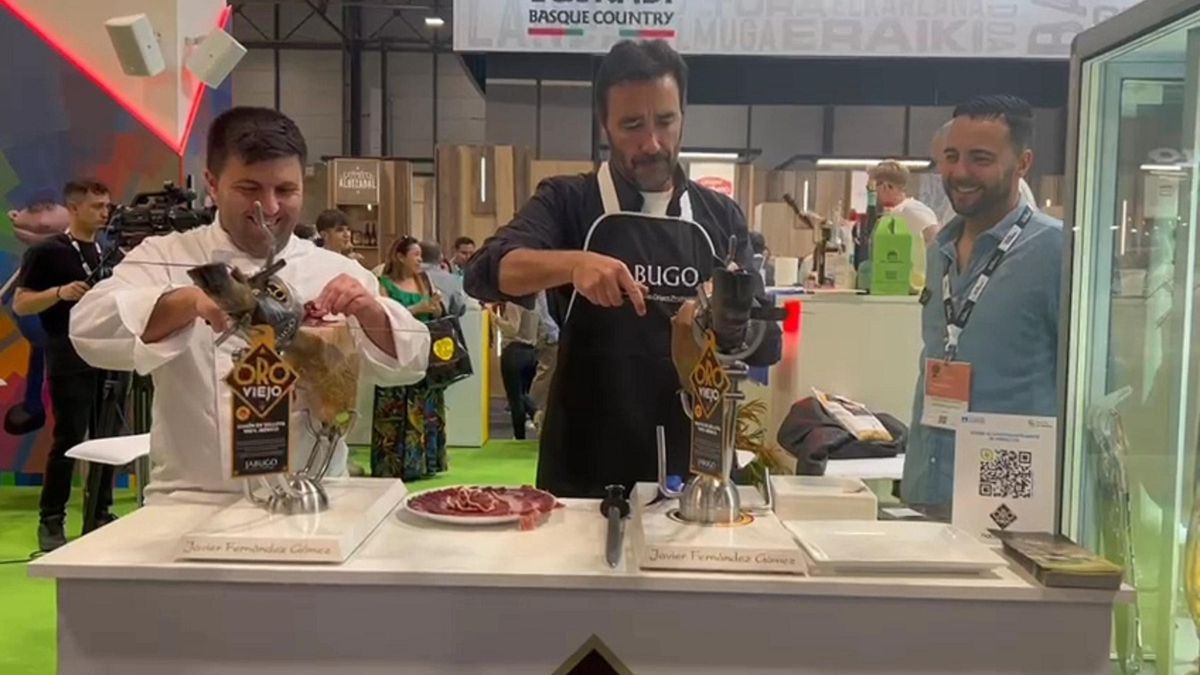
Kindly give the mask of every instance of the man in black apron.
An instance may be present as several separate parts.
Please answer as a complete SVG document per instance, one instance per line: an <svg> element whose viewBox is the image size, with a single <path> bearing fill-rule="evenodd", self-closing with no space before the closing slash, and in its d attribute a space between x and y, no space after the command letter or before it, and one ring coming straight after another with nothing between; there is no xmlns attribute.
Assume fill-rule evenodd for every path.
<svg viewBox="0 0 1200 675"><path fill-rule="evenodd" d="M688 180L678 163L688 69L666 42L623 42L615 45L599 68L594 88L596 108L610 142L612 158L592 174L547 178L513 221L487 240L465 269L465 290L483 301L515 301L531 308L534 294L545 288L562 333L541 441L537 486L564 497L602 495L604 486L654 480L657 472L655 427L666 426L669 473L685 476L690 452L690 427L678 395L680 385L670 357L671 318L725 260L734 239L733 259L742 267L751 267L748 229L740 209L731 199ZM750 365L769 365L780 358L779 328L772 325ZM767 303L759 287L759 303Z"/></svg>

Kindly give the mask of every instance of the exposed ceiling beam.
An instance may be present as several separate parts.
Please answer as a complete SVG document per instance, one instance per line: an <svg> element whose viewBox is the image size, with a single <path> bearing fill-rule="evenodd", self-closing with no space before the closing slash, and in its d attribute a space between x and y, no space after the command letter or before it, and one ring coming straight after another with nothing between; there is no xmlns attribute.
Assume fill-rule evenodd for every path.
<svg viewBox="0 0 1200 675"><path fill-rule="evenodd" d="M328 8L328 4L327 0L322 2L319 7L313 0L304 0L304 2L329 28L335 32L342 41L344 43L348 42L348 38L342 31L340 27L334 23L326 14Z"/></svg>
<svg viewBox="0 0 1200 675"><path fill-rule="evenodd" d="M389 51L419 53L429 53L435 51L442 53L453 53L452 47L447 44L439 44L436 48L428 43L417 41L386 38L361 41L361 45L364 50L376 50L385 48ZM324 50L337 51L345 50L345 45L339 42L332 42L305 40L274 41L270 40L241 40L241 44L248 49Z"/></svg>
<svg viewBox="0 0 1200 675"><path fill-rule="evenodd" d="M403 2L384 0L341 0L340 6L354 6L393 9L399 11L409 11L430 12L438 9L436 5L428 2L423 2L419 4L412 4ZM291 5L306 4L308 0L237 0L235 5Z"/></svg>

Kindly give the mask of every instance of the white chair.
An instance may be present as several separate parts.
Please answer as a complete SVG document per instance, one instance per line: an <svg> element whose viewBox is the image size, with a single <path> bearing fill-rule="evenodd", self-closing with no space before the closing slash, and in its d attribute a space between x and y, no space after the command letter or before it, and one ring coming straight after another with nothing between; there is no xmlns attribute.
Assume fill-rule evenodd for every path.
<svg viewBox="0 0 1200 675"><path fill-rule="evenodd" d="M67 451L66 456L74 459L112 467L118 467L133 463L138 492L138 505L142 504L145 481L148 477L148 460L150 449L148 433L139 435L110 437L86 440ZM84 533L94 529L98 515L100 484L105 471L94 471L89 468L85 490Z"/></svg>

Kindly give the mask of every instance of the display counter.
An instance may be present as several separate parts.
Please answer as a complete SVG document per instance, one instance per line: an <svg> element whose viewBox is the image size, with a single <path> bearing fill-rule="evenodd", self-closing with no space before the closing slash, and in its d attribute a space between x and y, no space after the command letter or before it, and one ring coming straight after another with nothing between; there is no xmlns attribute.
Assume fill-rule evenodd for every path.
<svg viewBox="0 0 1200 675"><path fill-rule="evenodd" d="M59 673L186 674L405 674L552 673L594 635L633 673L694 675L698 673L1001 673L1108 674L1111 606L1129 593L1045 589L1011 567L969 576L812 576L641 571L633 560L630 537L620 564L612 570L604 560L605 522L593 500L568 500L540 528L524 532L513 526L459 527L429 523L403 511L390 515L344 564L331 566L175 562L181 537L214 517L221 504L150 505L30 564L30 574L57 580Z"/></svg>

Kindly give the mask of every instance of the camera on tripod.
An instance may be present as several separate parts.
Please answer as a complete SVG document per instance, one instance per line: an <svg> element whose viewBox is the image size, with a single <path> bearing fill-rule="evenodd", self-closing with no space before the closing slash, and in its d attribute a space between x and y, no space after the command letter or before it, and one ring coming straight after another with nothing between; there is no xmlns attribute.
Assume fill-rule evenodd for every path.
<svg viewBox="0 0 1200 675"><path fill-rule="evenodd" d="M207 209L197 209L192 206L197 194L190 189L177 186L171 182L166 182L162 191L138 193L130 205L115 205L109 220L108 227L109 235L117 248L128 250L136 246L147 237L185 231L213 222L213 213Z"/></svg>
<svg viewBox="0 0 1200 675"><path fill-rule="evenodd" d="M114 266L120 262L126 252L135 247L148 237L186 231L214 222L213 210L193 208L196 192L167 181L162 191L138 193L129 205L115 204L108 219L107 230L112 246L105 254L98 267L86 280L91 285L111 276Z"/></svg>

